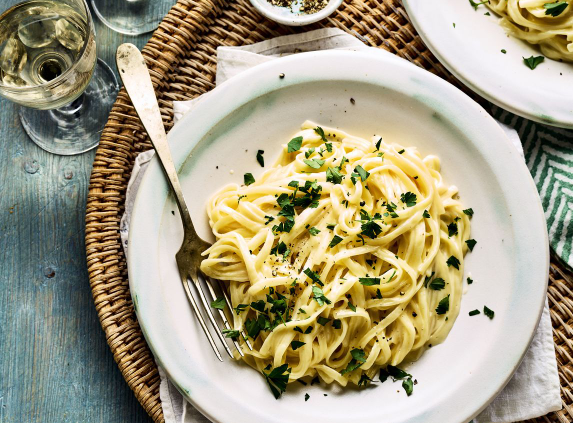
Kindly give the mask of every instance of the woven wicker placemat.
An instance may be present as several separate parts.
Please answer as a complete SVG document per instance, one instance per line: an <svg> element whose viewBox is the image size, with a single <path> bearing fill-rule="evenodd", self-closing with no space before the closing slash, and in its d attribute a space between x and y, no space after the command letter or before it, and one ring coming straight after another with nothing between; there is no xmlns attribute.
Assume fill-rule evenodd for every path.
<svg viewBox="0 0 573 423"><path fill-rule="evenodd" d="M348 0L329 18L317 24L300 29L281 26L260 16L247 0L232 1L214 0L179 0L166 17L143 50L154 84L166 129L172 126L172 101L194 98L214 88L216 65L216 47L224 45L245 45L282 35L326 26L340 28L358 37L367 44L385 49L426 69L464 89L458 81L439 63L422 42L410 22L399 0ZM120 220L124 211L125 193L135 158L141 152L152 148L126 94L122 89L112 110L95 157L88 194L86 223L86 245L89 276L96 309L112 353L127 383L149 415L157 422L164 422L159 397L159 376L155 363L137 322L130 296L126 263L120 240ZM569 423L573 421L573 365L573 282L570 272L553 256L550 271L549 297L564 409L533 421Z"/></svg>

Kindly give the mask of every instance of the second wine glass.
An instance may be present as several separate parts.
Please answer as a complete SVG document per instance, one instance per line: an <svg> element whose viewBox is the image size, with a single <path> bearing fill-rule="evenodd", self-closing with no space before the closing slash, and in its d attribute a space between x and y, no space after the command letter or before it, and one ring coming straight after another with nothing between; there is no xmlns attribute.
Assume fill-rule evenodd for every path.
<svg viewBox="0 0 573 423"><path fill-rule="evenodd" d="M146 33L155 30L173 5L176 3L176 0L91 0L92 7L95 13L105 25L117 32L130 35L137 35Z"/></svg>

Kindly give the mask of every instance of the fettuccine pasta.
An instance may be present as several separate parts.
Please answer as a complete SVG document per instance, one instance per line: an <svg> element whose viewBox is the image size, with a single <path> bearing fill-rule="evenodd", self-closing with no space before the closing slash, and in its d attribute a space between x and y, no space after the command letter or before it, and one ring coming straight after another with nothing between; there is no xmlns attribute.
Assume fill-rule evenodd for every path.
<svg viewBox="0 0 573 423"><path fill-rule="evenodd" d="M560 0L556 1L546 0L491 0L486 5L496 13L502 16L500 23L508 34L533 44L539 45L542 53L547 57L557 60L573 61L573 0Z"/></svg>
<svg viewBox="0 0 573 423"><path fill-rule="evenodd" d="M415 359L426 349L443 341L453 325L460 308L464 254L473 241L469 239L471 209L462 210L456 187L447 185L442 179L439 159L435 156L422 157L415 148L386 143L378 135L367 141L332 128L321 128L308 120L283 149L276 163L256 178L246 173L244 185L231 184L216 193L207 205L207 211L216 241L206 253L200 269L208 276L226 281L233 306L234 330L243 332L252 344L253 350L244 347L244 361L267 376L272 369L287 369L288 383L307 377L341 385L366 383L383 367Z"/></svg>

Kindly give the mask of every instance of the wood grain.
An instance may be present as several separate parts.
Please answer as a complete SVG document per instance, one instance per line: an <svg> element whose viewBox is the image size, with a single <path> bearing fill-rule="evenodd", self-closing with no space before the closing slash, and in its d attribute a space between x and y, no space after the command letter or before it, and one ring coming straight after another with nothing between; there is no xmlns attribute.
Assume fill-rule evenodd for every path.
<svg viewBox="0 0 573 423"><path fill-rule="evenodd" d="M84 237L87 188L94 152L70 157L56 156L39 149L24 133L17 114L17 106L1 98L0 108L0 423L55 422L151 422L122 377L107 344L94 307L86 267ZM135 37L121 35L109 30L96 20L98 55L115 70L114 51L121 42L132 42L142 48L151 34ZM0 12L16 2L0 0Z"/></svg>

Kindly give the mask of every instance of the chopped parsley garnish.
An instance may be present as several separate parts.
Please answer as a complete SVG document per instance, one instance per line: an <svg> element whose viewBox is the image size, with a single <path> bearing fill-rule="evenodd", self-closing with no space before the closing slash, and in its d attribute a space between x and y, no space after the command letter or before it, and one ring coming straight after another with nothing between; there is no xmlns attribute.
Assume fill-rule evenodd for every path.
<svg viewBox="0 0 573 423"><path fill-rule="evenodd" d="M465 209L464 208L463 213L467 215L471 218L473 216L474 212L472 208L467 208L469 209Z"/></svg>
<svg viewBox="0 0 573 423"><path fill-rule="evenodd" d="M304 332L304 334L308 334L312 332L313 329L312 326L309 326ZM306 312L305 313L306 315Z"/></svg>
<svg viewBox="0 0 573 423"><path fill-rule="evenodd" d="M424 218L429 218L431 217L428 211L426 210L424 210L423 215Z"/></svg>
<svg viewBox="0 0 573 423"><path fill-rule="evenodd" d="M284 261L287 258L290 253L290 249L288 249L286 244L285 243L281 241L276 246L271 249L270 253L275 255L278 256L282 256Z"/></svg>
<svg viewBox="0 0 573 423"><path fill-rule="evenodd" d="M430 281L433 276L434 276L435 272L432 272L431 275L427 276L425 276L424 284L424 288L425 287L427 288Z"/></svg>
<svg viewBox="0 0 573 423"><path fill-rule="evenodd" d="M330 320L331 319L327 318L319 316L317 319L317 323L321 325L321 326L325 326Z"/></svg>
<svg viewBox="0 0 573 423"><path fill-rule="evenodd" d="M552 3L546 3L542 6L546 9L545 11L545 15L549 15L555 17L559 16L563 11L567 8L568 4L566 1L556 1Z"/></svg>
<svg viewBox="0 0 573 423"><path fill-rule="evenodd" d="M265 311L265 301L263 300L259 300L255 302L251 302L250 307L253 309L262 313L266 312Z"/></svg>
<svg viewBox="0 0 573 423"><path fill-rule="evenodd" d="M364 385L365 386L370 382L373 380L366 375L367 374L362 374L358 383L358 385L359 387Z"/></svg>
<svg viewBox="0 0 573 423"><path fill-rule="evenodd" d="M327 224L327 229L332 230L334 230L336 225L337 224Z"/></svg>
<svg viewBox="0 0 573 423"><path fill-rule="evenodd" d="M301 135L290 140L287 146L287 152L289 153L297 151L300 149L302 144L303 138Z"/></svg>
<svg viewBox="0 0 573 423"><path fill-rule="evenodd" d="M476 245L477 241L473 239L469 239L465 241L470 251L473 251L474 246Z"/></svg>
<svg viewBox="0 0 573 423"><path fill-rule="evenodd" d="M415 194L411 192L405 192L407 193L402 193L400 198L402 202L408 206L408 207L412 207L416 204L417 198L416 194Z"/></svg>
<svg viewBox="0 0 573 423"><path fill-rule="evenodd" d="M238 203L244 198L248 196L246 195L239 195L238 199Z"/></svg>
<svg viewBox="0 0 573 423"><path fill-rule="evenodd" d="M376 297L377 299L381 299L383 298L381 293L380 289L377 289L376 292Z"/></svg>
<svg viewBox="0 0 573 423"><path fill-rule="evenodd" d="M255 179L251 173L248 173L244 174L244 184L248 186L249 185L255 182Z"/></svg>
<svg viewBox="0 0 573 423"><path fill-rule="evenodd" d="M382 383L386 381L389 377L393 377L394 381L398 380L402 380L402 386L409 397L412 393L414 384L412 380L412 375L411 375L395 366L388 365L386 369L381 369L380 371L379 378Z"/></svg>
<svg viewBox="0 0 573 423"><path fill-rule="evenodd" d="M314 169L319 169L323 165L325 161L324 160L316 159L317 158L309 160L310 159L305 159L303 160L305 164Z"/></svg>
<svg viewBox="0 0 573 423"><path fill-rule="evenodd" d="M321 282L319 275L315 272L310 269L311 268L307 268L302 271L313 281L321 286L325 285Z"/></svg>
<svg viewBox="0 0 573 423"><path fill-rule="evenodd" d="M341 174L339 169L335 167L328 167L326 171L326 181L329 182L336 184L340 184L343 178Z"/></svg>
<svg viewBox="0 0 573 423"><path fill-rule="evenodd" d="M294 206L305 208L308 207L314 208L318 207L322 189L322 186L318 185L316 179L314 182L306 181L304 186L299 186L298 181L291 181L288 186L296 188L291 195L284 193L277 198L277 202L281 209L277 216L283 216L287 219L272 228L274 234L281 232L290 232L294 225L295 213ZM296 196L299 191L306 195L301 196Z"/></svg>
<svg viewBox="0 0 573 423"><path fill-rule="evenodd" d="M303 332L303 331L299 326L295 326L297 327L293 328L293 330L302 334Z"/></svg>
<svg viewBox="0 0 573 423"><path fill-rule="evenodd" d="M381 145L382 139L382 137L380 137L376 143L375 145L376 151L379 151Z"/></svg>
<svg viewBox="0 0 573 423"><path fill-rule="evenodd" d="M476 2L473 0L469 0L471 6L477 11L478 6L484 4L489 3L489 0L485 0L481 2Z"/></svg>
<svg viewBox="0 0 573 423"><path fill-rule="evenodd" d="M369 176L371 174L368 172L359 165L357 165L354 170L354 171L357 177L358 175L362 181L363 182L365 182Z"/></svg>
<svg viewBox="0 0 573 423"><path fill-rule="evenodd" d="M332 151L332 143L327 142L325 143L326 149L330 154Z"/></svg>
<svg viewBox="0 0 573 423"><path fill-rule="evenodd" d="M390 365L388 365L386 369L386 370L389 375L390 376L395 379L403 379L407 377L411 377L411 375L397 367Z"/></svg>
<svg viewBox="0 0 573 423"><path fill-rule="evenodd" d="M359 278L359 281L362 285L367 286L380 285L380 278L374 277L367 277L363 278Z"/></svg>
<svg viewBox="0 0 573 423"><path fill-rule="evenodd" d="M460 261L453 255L449 257L446 262L448 267L452 266L457 269L459 270L459 267Z"/></svg>
<svg viewBox="0 0 573 423"><path fill-rule="evenodd" d="M331 304L331 302L324 294L324 293L321 288L316 286L312 286L312 291L314 298L317 302L319 306L323 306L326 302L326 304Z"/></svg>
<svg viewBox="0 0 573 423"><path fill-rule="evenodd" d="M335 329L341 329L341 320L339 319L334 319L332 323L332 325L334 328Z"/></svg>
<svg viewBox="0 0 573 423"><path fill-rule="evenodd" d="M274 216L266 215L265 216L265 220L266 218L265 225L266 225L270 223L270 222L274 220Z"/></svg>
<svg viewBox="0 0 573 423"><path fill-rule="evenodd" d="M504 55L505 54L508 52L504 49L501 49L501 51Z"/></svg>
<svg viewBox="0 0 573 423"><path fill-rule="evenodd" d="M334 236L329 245L330 248L332 248L339 244L339 243L344 239L337 235L334 235Z"/></svg>
<svg viewBox="0 0 573 423"><path fill-rule="evenodd" d="M413 382L411 378L408 378L404 380L403 379L402 386L408 396L410 396L413 392Z"/></svg>
<svg viewBox="0 0 573 423"><path fill-rule="evenodd" d="M315 152L315 148L313 147L309 148L305 153L305 158L307 159Z"/></svg>
<svg viewBox="0 0 573 423"><path fill-rule="evenodd" d="M473 283L473 279L472 279L469 277L467 277L467 281L468 285Z"/></svg>
<svg viewBox="0 0 573 423"><path fill-rule="evenodd" d="M234 309L237 315L238 315L248 307L248 304L239 304Z"/></svg>
<svg viewBox="0 0 573 423"><path fill-rule="evenodd" d="M486 306L484 304L484 310L483 310L485 315L491 319L495 318L494 317L494 311L490 309Z"/></svg>
<svg viewBox="0 0 573 423"><path fill-rule="evenodd" d="M352 371L358 368L365 362L366 362L365 353L362 349L353 349L352 351L351 349L351 354L352 358L346 368L340 372L342 376L343 375Z"/></svg>
<svg viewBox="0 0 573 423"><path fill-rule="evenodd" d="M321 232L320 230L315 227L312 227L308 228L309 233L313 236L315 236Z"/></svg>
<svg viewBox="0 0 573 423"><path fill-rule="evenodd" d="M368 237L372 239L376 238L382 231L381 226L374 220L382 220L382 216L378 213L371 217L365 210L360 210L361 220L361 234Z"/></svg>
<svg viewBox="0 0 573 423"><path fill-rule="evenodd" d="M310 395L307 393L305 393L305 402L309 400L308 399L310 398Z"/></svg>
<svg viewBox="0 0 573 423"><path fill-rule="evenodd" d="M456 223L455 222L451 222L447 227L448 231L448 236L450 237L454 236L458 234L458 227Z"/></svg>
<svg viewBox="0 0 573 423"><path fill-rule="evenodd" d="M390 376L387 370L382 368L381 367L379 374L379 379L381 383L385 382L388 378Z"/></svg>
<svg viewBox="0 0 573 423"><path fill-rule="evenodd" d="M405 149L403 149L399 151L398 154L403 154L405 151Z"/></svg>
<svg viewBox="0 0 573 423"><path fill-rule="evenodd" d="M264 167L264 160L263 153L264 155L264 150L258 150L257 152L256 159L259 164L263 167Z"/></svg>
<svg viewBox="0 0 573 423"><path fill-rule="evenodd" d="M394 218L398 218L399 216L395 211L397 207L397 205L392 202L385 204L382 205L385 206L388 212L384 214L384 216L388 216L389 215Z"/></svg>
<svg viewBox="0 0 573 423"><path fill-rule="evenodd" d="M348 307L353 311L356 312L356 306L349 301L348 303Z"/></svg>
<svg viewBox="0 0 573 423"><path fill-rule="evenodd" d="M248 336L255 340L259 334L261 330L261 328L257 319L253 319L247 318L244 324L245 328L247 331Z"/></svg>
<svg viewBox="0 0 573 423"><path fill-rule="evenodd" d="M226 304L224 297L218 297L217 299L211 302L210 306L217 309L221 309L221 310L225 308Z"/></svg>
<svg viewBox="0 0 573 423"><path fill-rule="evenodd" d="M325 136L324 130L319 126L315 127L317 128L314 128L315 133L316 133L320 136L322 140L326 142L327 140Z"/></svg>
<svg viewBox="0 0 573 423"><path fill-rule="evenodd" d="M469 312L469 316L474 316L480 314L480 311L478 309L474 309L476 310L473 310Z"/></svg>
<svg viewBox="0 0 573 423"><path fill-rule="evenodd" d="M276 399L277 399L285 392L288 382L290 374L290 369L288 368L288 364L285 364L273 369L270 373L266 374L263 370L262 373L266 380L272 392Z"/></svg>
<svg viewBox="0 0 573 423"><path fill-rule="evenodd" d="M526 66L530 68L531 70L535 69L538 65L544 61L544 56L532 56L528 58L523 57L523 60Z"/></svg>
<svg viewBox="0 0 573 423"><path fill-rule="evenodd" d="M306 344L305 342L297 341L292 341L291 344L290 344L293 350L294 351Z"/></svg>
<svg viewBox="0 0 573 423"><path fill-rule="evenodd" d="M438 315L442 315L446 313L449 309L449 299L450 295L449 294L441 300L436 308L436 312Z"/></svg>
<svg viewBox="0 0 573 423"><path fill-rule="evenodd" d="M239 337L239 331L237 330L224 329L223 331L222 329L222 334L227 338L235 338Z"/></svg>
<svg viewBox="0 0 573 423"><path fill-rule="evenodd" d="M436 278L429 284L429 288L435 290L441 290L445 288L445 280L442 278Z"/></svg>

